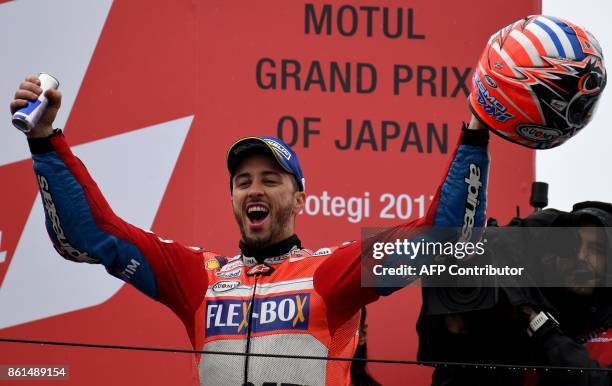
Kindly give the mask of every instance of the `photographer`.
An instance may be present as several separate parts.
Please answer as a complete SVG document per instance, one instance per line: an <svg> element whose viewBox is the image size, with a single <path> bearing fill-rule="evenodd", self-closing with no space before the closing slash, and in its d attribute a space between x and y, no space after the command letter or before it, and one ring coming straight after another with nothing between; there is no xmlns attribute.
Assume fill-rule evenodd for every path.
<svg viewBox="0 0 612 386"><path fill-rule="evenodd" d="M598 202L584 202L575 205L571 214L548 208L524 219L515 218L511 223L511 228L500 228L500 236L491 253L506 252L505 247L511 245L515 247L518 257L529 261L535 252L541 253L538 263L544 274L556 280L563 280L563 287L551 288L480 288L481 293L496 294L497 302L488 308L442 315L427 315L427 307L422 311L418 326L421 339L418 357L422 360L517 365L518 369L461 367L457 366L439 367L434 371L432 382L433 386L482 385L566 386L611 385L610 373L605 371L520 370L525 366L575 367L596 369L612 365L612 343L609 338L612 319L612 300L609 289L610 229L612 222L612 204ZM541 237L546 227L574 233L576 238L568 237L562 246L552 244L553 239ZM520 230L521 239L516 239L517 232L503 233L505 229ZM564 233L551 232L557 236Z"/></svg>
<svg viewBox="0 0 612 386"><path fill-rule="evenodd" d="M567 279L565 288L544 288L544 293L558 311L558 321L537 320L540 314L527 305L522 309L529 317L537 358L541 363L553 366L567 366L589 368L600 368L612 365L612 330L612 304L609 269L611 268L610 254L611 248L612 204L587 201L574 205L572 214L579 227L578 232L581 244L574 259L561 258L557 262L557 267L560 274ZM563 372L555 371L528 375L526 385L612 385L612 373L603 371Z"/></svg>

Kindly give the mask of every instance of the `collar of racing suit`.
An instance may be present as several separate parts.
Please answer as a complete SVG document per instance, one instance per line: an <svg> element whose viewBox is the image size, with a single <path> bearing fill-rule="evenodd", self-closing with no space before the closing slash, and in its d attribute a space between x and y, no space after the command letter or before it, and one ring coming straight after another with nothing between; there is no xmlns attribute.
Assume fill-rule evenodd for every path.
<svg viewBox="0 0 612 386"><path fill-rule="evenodd" d="M247 245L243 240L240 240L239 247L244 258L245 264L248 263L249 258L255 259L257 261L246 265L254 265L257 263L264 263L266 259L273 258L278 258L291 252L296 249L301 249L302 247L300 239L294 234L288 238L279 242L262 248L258 248Z"/></svg>

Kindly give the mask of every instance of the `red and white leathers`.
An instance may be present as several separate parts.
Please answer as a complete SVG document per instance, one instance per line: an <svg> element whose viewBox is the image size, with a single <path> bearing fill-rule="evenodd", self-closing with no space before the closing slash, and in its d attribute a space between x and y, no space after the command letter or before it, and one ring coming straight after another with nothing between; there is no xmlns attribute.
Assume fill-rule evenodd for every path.
<svg viewBox="0 0 612 386"><path fill-rule="evenodd" d="M84 166L72 153L60 131L48 138L29 140L36 174L45 208L47 229L55 247L62 256L73 261L103 264L109 273L133 285L149 296L171 308L183 322L194 349L243 353L304 355L328 357L351 357L356 346L360 307L394 290L361 287L360 241L315 251L295 248L280 256L271 256L262 264L247 256L224 257L220 254L167 241L152 233L126 223L112 211ZM414 223L401 225L398 229L429 225L467 228L484 226L489 162L486 131L464 131L444 178L425 217ZM197 358L201 383L209 385L278 385L282 383L296 385L348 385L350 362L204 354Z"/></svg>

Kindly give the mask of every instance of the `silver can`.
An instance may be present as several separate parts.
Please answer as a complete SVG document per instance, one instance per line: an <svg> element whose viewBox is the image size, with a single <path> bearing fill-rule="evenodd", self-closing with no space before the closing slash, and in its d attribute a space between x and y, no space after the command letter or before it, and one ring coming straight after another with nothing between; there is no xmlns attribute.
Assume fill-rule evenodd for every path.
<svg viewBox="0 0 612 386"><path fill-rule="evenodd" d="M40 73L38 77L41 83L40 87L43 91L36 101L28 101L28 105L20 109L13 114L12 121L13 125L22 132L27 133L31 131L33 127L35 127L46 108L48 104L48 99L43 95L49 88L58 89L59 85L59 81L54 77L46 73Z"/></svg>

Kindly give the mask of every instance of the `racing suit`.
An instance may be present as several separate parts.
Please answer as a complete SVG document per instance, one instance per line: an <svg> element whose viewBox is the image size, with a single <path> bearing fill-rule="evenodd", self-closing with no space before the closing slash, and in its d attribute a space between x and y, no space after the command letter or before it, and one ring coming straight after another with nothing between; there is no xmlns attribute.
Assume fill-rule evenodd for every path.
<svg viewBox="0 0 612 386"><path fill-rule="evenodd" d="M182 320L194 349L262 354L282 354L339 357L352 357L356 346L360 308L381 296L376 288L361 288L360 242L348 242L338 246L314 251L301 247L298 241L282 254L259 260L243 254L229 257L196 247L187 247L126 223L113 212L81 161L73 155L60 130L54 134L47 138L29 140L37 180L45 209L47 230L56 250L65 258L73 261L103 264L109 273L131 284L148 296L166 305ZM489 134L485 131L464 130L446 174L425 217L411 224L403 224L397 228L427 225L480 227L484 225L489 160L487 146ZM350 381L350 361L281 359L256 356L203 355L197 357L201 385L348 385ZM477 188L468 183L468 177L475 168L479 170ZM478 200L474 207L474 187ZM385 295L395 290L386 288Z"/></svg>

